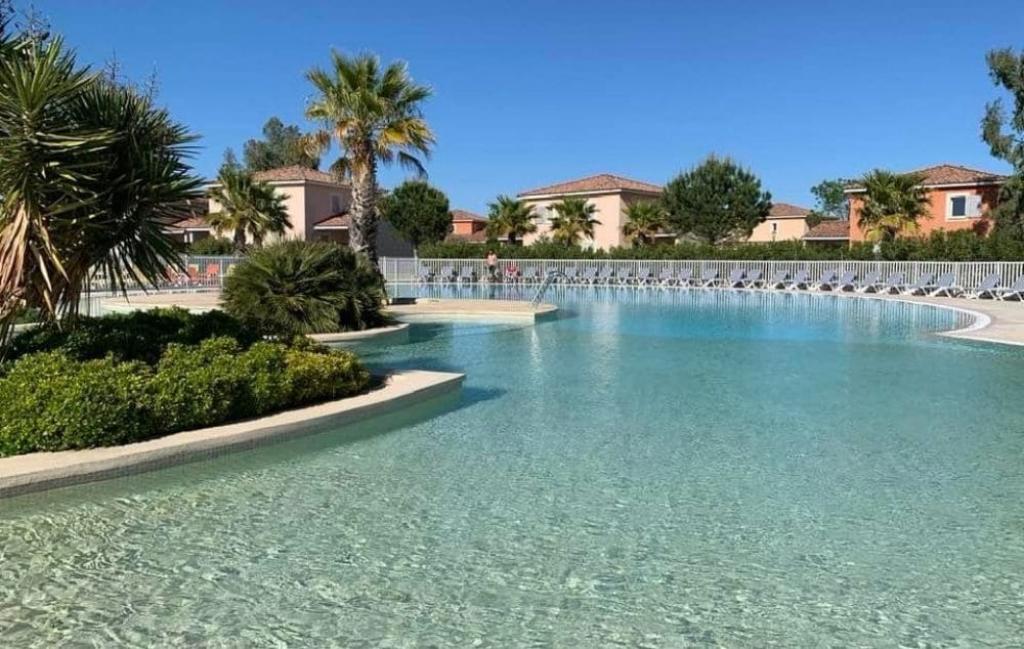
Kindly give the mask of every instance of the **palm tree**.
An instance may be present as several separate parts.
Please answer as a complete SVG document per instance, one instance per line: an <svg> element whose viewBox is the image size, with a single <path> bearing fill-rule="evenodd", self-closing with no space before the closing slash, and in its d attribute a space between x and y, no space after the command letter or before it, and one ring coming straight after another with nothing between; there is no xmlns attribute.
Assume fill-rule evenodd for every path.
<svg viewBox="0 0 1024 649"><path fill-rule="evenodd" d="M865 191L864 202L860 210L859 225L865 232L865 236L870 240L891 241L901 234L916 232L919 228L918 219L929 217L927 194L921 186L923 178L916 174L898 174L884 170L874 170L865 176L862 181Z"/></svg>
<svg viewBox="0 0 1024 649"><path fill-rule="evenodd" d="M185 164L195 137L135 91L107 82L79 66L59 37L47 41L24 39L15 47L0 43L0 345L6 340L19 309L38 308L44 320L55 321L76 311L83 288L96 273L102 273L115 289L123 289L129 280L154 285L169 266L180 267L180 246L165 231L166 224L180 218L181 205L200 195L201 180Z"/></svg>
<svg viewBox="0 0 1024 649"><path fill-rule="evenodd" d="M624 235L633 238L634 244L641 245L648 245L654 242L656 236L663 231L667 223L665 211L659 204L651 201L643 201L628 205L625 212L627 220L622 229Z"/></svg>
<svg viewBox="0 0 1024 649"><path fill-rule="evenodd" d="M520 200L503 195L499 195L495 202L489 204L489 221L487 227L488 237L506 236L509 245L514 245L526 235L535 232L538 227L532 222L536 217L532 207Z"/></svg>
<svg viewBox="0 0 1024 649"><path fill-rule="evenodd" d="M307 77L318 93L306 110L307 117L321 123L322 129L310 135L307 142L311 152L323 153L334 140L342 155L331 167L333 173L351 179L353 189L351 247L376 261L377 202L378 192L376 176L378 165L396 162L425 176L424 166L417 155L428 156L435 141L434 135L421 114L421 104L433 93L428 87L414 83L404 62L392 63L382 70L377 56L366 54L351 58L332 51L332 68L327 71L317 68L308 73Z"/></svg>
<svg viewBox="0 0 1024 649"><path fill-rule="evenodd" d="M251 174L225 165L218 177L218 185L211 190L211 197L220 204L220 211L209 214L207 218L210 225L219 235L229 231L233 233L233 239L236 250L243 250L249 237L258 248L267 236L272 234L283 235L290 226L288 214L285 204L285 198L267 183L255 181Z"/></svg>
<svg viewBox="0 0 1024 649"><path fill-rule="evenodd" d="M551 228L552 238L557 242L567 245L576 245L584 238L594 239L595 226L602 224L592 216L596 211L596 207L582 198L566 198L550 207L558 214L551 221Z"/></svg>

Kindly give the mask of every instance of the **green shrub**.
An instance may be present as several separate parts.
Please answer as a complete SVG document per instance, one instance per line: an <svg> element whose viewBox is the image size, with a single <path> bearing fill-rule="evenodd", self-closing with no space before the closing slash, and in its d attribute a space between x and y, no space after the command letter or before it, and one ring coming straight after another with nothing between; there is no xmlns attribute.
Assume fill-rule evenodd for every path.
<svg viewBox="0 0 1024 649"><path fill-rule="evenodd" d="M267 246L253 252L226 278L223 299L225 310L256 332L264 335L288 338L301 334L359 330L381 325L387 322L382 312L384 294L380 275L365 258L336 243L289 240Z"/></svg>
<svg viewBox="0 0 1024 649"><path fill-rule="evenodd" d="M293 405L301 405L340 398L357 393L365 389L368 384L370 376L354 353L342 350L293 349L286 350L286 373L290 391L290 400Z"/></svg>
<svg viewBox="0 0 1024 649"><path fill-rule="evenodd" d="M122 444L147 438L156 433L149 404L147 387L152 371L142 363L120 363L108 358L83 362L75 361L60 353L50 352L27 356L13 365L0 381L0 456L37 451L53 451Z"/></svg>
<svg viewBox="0 0 1024 649"><path fill-rule="evenodd" d="M156 363L163 349L170 343L195 344L210 337L225 336L235 339L244 347L257 340L257 335L244 327L240 322L221 311L194 314L178 307L109 315L97 318L85 317L61 324L47 324L23 333L12 340L6 352L6 358L15 359L27 354L43 351L61 351L72 359L85 360L103 358L110 354L119 360L139 360L151 364Z"/></svg>
<svg viewBox="0 0 1024 649"><path fill-rule="evenodd" d="M191 243L187 247L188 254L199 256L225 256L234 255L236 251L234 242L230 239L210 236Z"/></svg>

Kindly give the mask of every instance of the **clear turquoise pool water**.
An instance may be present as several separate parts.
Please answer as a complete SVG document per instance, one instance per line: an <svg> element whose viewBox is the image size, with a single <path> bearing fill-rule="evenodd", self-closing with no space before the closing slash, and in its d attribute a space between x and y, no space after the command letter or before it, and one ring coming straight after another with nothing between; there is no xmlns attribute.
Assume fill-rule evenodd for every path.
<svg viewBox="0 0 1024 649"><path fill-rule="evenodd" d="M585 289L552 293L562 317L530 328L507 323L418 324L407 346L363 350L373 365L454 369L468 373L464 393L375 422L265 449L122 480L0 502L0 646L679 647L938 647L1021 646L1024 622L1024 350L959 342L930 333L965 323L958 314L908 305L799 295Z"/></svg>

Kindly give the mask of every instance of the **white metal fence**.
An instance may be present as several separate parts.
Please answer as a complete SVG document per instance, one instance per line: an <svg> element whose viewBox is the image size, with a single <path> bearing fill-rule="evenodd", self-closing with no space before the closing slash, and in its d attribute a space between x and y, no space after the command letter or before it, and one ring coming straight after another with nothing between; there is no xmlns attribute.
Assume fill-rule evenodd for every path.
<svg viewBox="0 0 1024 649"><path fill-rule="evenodd" d="M1003 262L879 261L767 261L745 260L570 260L501 259L496 269L501 277L508 278L511 270L517 269L522 283L540 282L552 271L581 275L597 270L599 285L601 275L611 271L611 283L627 282L641 274L649 274L657 278L664 270L676 273L688 269L695 278L700 278L708 271L717 271L719 278L727 278L734 270L759 271L766 280L782 270L792 275L801 270L807 271L814 280L828 271L854 272L860 280L870 273L880 273L883 279L894 273L902 273L907 284L915 283L926 274L939 275L950 272L955 274L958 285L967 290L977 287L985 276L999 274L1001 286L1011 286L1024 272L1024 261ZM484 259L445 259L381 258L380 265L386 281L397 283L422 281L424 276L429 276L433 282L442 282L453 275L458 282L461 275L468 275L469 282L487 278L488 270Z"/></svg>
<svg viewBox="0 0 1024 649"><path fill-rule="evenodd" d="M157 285L156 290L215 290L222 288L224 279L231 271L232 267L241 261L243 257L231 256L187 256L183 258L184 272L171 267L166 270L167 277ZM98 273L91 279L89 288L92 293L101 293L113 291L114 287L108 278ZM131 290L153 290L152 286L143 286L129 281L126 289Z"/></svg>

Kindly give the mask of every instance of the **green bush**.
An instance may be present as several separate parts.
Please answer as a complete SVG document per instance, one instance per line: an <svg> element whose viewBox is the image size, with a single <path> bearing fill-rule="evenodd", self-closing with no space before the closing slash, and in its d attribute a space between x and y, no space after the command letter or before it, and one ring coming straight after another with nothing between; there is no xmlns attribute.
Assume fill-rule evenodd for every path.
<svg viewBox="0 0 1024 649"><path fill-rule="evenodd" d="M231 240L226 238L210 236L191 243L187 247L187 253L191 255L202 256L228 256L236 254L235 243Z"/></svg>
<svg viewBox="0 0 1024 649"><path fill-rule="evenodd" d="M377 271L366 259L335 243L288 240L253 251L226 279L223 298L225 310L253 330L263 335L290 338L296 335L366 329L388 323L382 311L384 295L381 277Z"/></svg>
<svg viewBox="0 0 1024 649"><path fill-rule="evenodd" d="M112 355L118 360L139 360L151 364L156 363L165 347L172 343L192 345L210 337L225 336L235 339L245 348L259 338L257 334L220 310L195 315L181 308L170 308L109 315L97 318L81 317L72 322L44 325L21 334L13 339L5 353L6 359L16 359L27 354L44 351L61 351L72 359L81 360L97 359Z"/></svg>
<svg viewBox="0 0 1024 649"><path fill-rule="evenodd" d="M151 377L151 371L144 363L121 363L108 359L77 362L60 353L48 352L28 356L13 365L0 381L0 456L37 451L53 451L122 444L151 437L155 431L147 386Z"/></svg>
<svg viewBox="0 0 1024 649"><path fill-rule="evenodd" d="M418 254L424 258L482 258L494 247L501 258L534 259L631 259L672 260L718 259L725 260L871 260L876 259L872 244L861 242L848 246L831 247L805 244L800 241L782 241L769 243L745 243L713 246L699 243L662 244L648 247L614 247L608 250L592 250L542 241L528 246L516 246L454 242L422 246ZM971 230L938 231L921 238L902 238L882 244L878 258L891 261L1016 261L1024 259L1024 243L1011 238L997 235L983 236Z"/></svg>
<svg viewBox="0 0 1024 649"><path fill-rule="evenodd" d="M51 451L123 444L181 431L205 427L355 394L367 388L370 375L355 355L304 342L290 347L281 343L259 342L244 350L234 338L210 338L197 345L169 344L155 367L136 361L124 362L109 358L80 361L60 352L32 353L8 365L0 383L0 456L39 451Z"/></svg>

